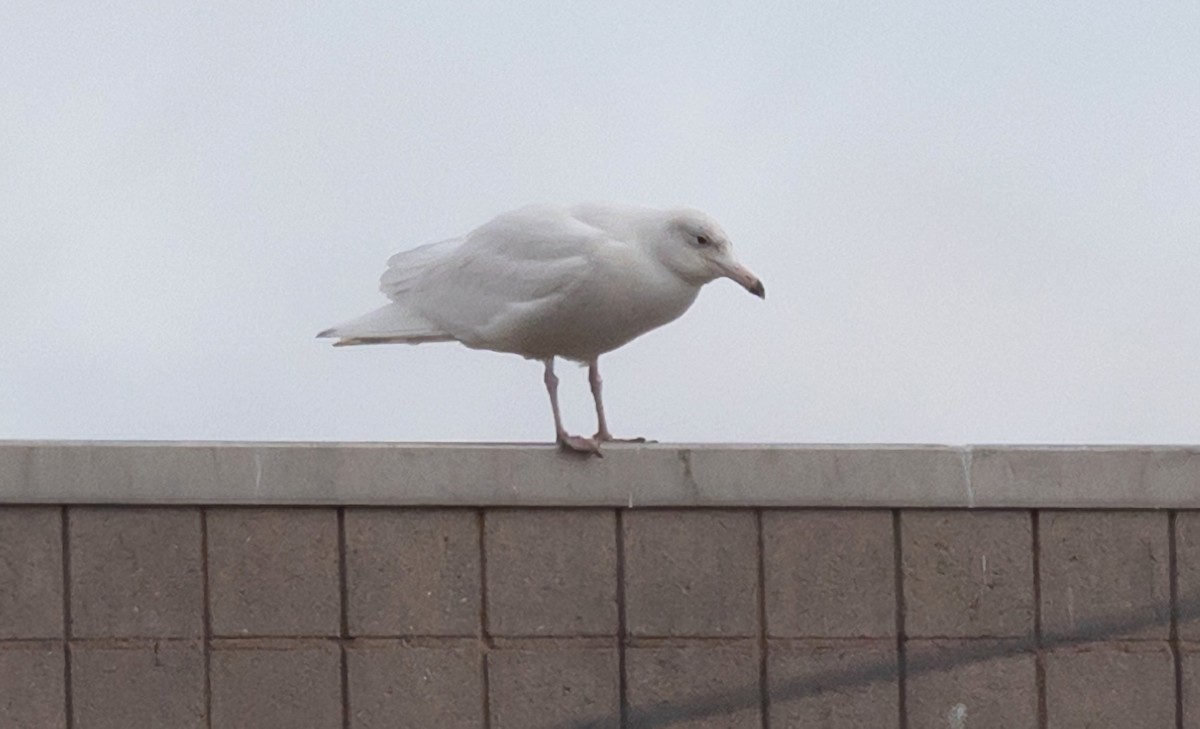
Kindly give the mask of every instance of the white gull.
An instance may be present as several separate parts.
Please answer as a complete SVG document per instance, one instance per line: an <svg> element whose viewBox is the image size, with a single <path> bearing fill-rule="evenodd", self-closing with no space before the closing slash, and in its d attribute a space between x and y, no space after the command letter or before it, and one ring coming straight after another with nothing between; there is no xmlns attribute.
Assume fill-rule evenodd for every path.
<svg viewBox="0 0 1200 729"><path fill-rule="evenodd" d="M598 455L601 442L618 440L608 430L602 399L597 357L681 316L691 306L703 285L720 277L730 278L758 297L765 298L763 282L733 258L730 241L718 224L704 213L690 209L661 210L628 205L583 205L568 207L530 205L502 214L463 236L425 245L391 256L379 287L392 303L321 332L316 336L338 338L334 346L457 341L471 348L513 353L544 363L544 379L553 412L557 444L568 450ZM587 364L599 427L593 439L569 434L563 426L557 398L556 356Z"/></svg>

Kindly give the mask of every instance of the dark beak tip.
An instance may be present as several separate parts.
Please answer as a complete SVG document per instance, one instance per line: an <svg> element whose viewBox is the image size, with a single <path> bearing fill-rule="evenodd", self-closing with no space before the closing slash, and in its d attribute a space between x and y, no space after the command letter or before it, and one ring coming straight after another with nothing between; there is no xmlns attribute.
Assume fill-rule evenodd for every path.
<svg viewBox="0 0 1200 729"><path fill-rule="evenodd" d="M765 300L765 288L762 281L756 281L752 286L748 288L748 291L761 299Z"/></svg>

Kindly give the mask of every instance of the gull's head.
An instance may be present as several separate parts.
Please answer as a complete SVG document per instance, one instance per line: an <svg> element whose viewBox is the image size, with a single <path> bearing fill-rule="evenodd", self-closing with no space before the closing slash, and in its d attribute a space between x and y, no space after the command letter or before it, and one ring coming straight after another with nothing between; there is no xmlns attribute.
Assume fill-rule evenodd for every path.
<svg viewBox="0 0 1200 729"><path fill-rule="evenodd" d="M765 299L765 289L761 280L742 265L734 258L730 241L716 221L699 211L688 209L670 211L667 215L665 235L656 247L659 258L666 267L685 280L698 286L722 277L731 279L756 296Z"/></svg>

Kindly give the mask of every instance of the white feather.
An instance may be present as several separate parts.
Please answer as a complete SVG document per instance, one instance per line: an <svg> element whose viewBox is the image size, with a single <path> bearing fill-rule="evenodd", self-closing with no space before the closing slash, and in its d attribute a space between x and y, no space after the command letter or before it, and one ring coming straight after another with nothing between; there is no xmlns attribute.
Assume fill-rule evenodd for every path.
<svg viewBox="0 0 1200 729"><path fill-rule="evenodd" d="M354 319L342 323L318 333L317 337L335 337L339 339L335 346L382 343L416 343L436 341L449 341L453 338L406 305L393 302Z"/></svg>
<svg viewBox="0 0 1200 729"><path fill-rule="evenodd" d="M434 265L442 260L462 242L462 238L458 237L428 244L395 254L388 259L387 268L380 278L380 290L395 302L402 299L420 277Z"/></svg>

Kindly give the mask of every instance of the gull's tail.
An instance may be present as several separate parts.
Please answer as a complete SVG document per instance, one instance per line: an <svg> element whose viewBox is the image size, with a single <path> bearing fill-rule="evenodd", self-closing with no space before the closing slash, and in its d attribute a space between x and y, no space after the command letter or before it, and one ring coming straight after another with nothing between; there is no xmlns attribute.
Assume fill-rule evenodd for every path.
<svg viewBox="0 0 1200 729"><path fill-rule="evenodd" d="M400 303L391 303L355 319L336 325L317 334L317 338L338 338L333 346L344 346L391 343L416 343L453 341L454 337L443 331L427 319Z"/></svg>

